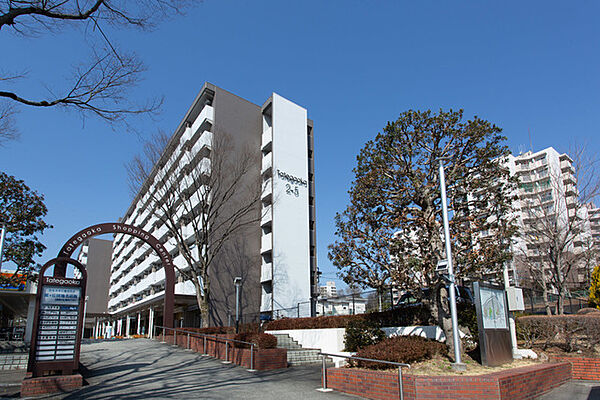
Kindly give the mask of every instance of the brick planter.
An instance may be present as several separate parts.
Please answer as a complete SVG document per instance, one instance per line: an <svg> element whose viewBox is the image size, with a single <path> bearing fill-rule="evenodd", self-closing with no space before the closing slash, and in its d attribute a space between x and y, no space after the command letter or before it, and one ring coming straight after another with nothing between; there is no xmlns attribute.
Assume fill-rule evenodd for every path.
<svg viewBox="0 0 600 400"><path fill-rule="evenodd" d="M572 367L572 379L600 381L600 358L564 356L557 356L551 358L558 362L569 362Z"/></svg>
<svg viewBox="0 0 600 400"><path fill-rule="evenodd" d="M460 399L489 400L494 399L511 400L532 399L562 384L571 379L571 365L565 362L552 364L543 364L518 368L487 374L471 376L427 376L403 374L404 399L408 400L435 399ZM387 399L399 397L397 373L355 369L349 368L332 368L327 370L327 387L347 393L371 399Z"/></svg>
<svg viewBox="0 0 600 400"><path fill-rule="evenodd" d="M79 388L83 386L83 377L79 374L72 375L56 376L30 378L24 379L21 384L21 397L29 397L40 396L46 394L67 392Z"/></svg>
<svg viewBox="0 0 600 400"><path fill-rule="evenodd" d="M200 337L194 337L190 335L189 342L189 349L195 352L202 353L206 352L210 356L219 359L228 361L247 368L251 368L251 349L236 348L232 346L232 343L226 344L226 342L209 338L206 339L206 348L204 348L204 338ZM287 349L273 348L275 349L259 349L255 348L253 357L254 369L259 370L270 370L274 369L287 368ZM177 334L176 344L180 347L188 349L188 339L187 334ZM173 335L166 335L164 341L170 344L174 344L175 340ZM232 339L234 335L228 334L218 334L217 337L222 338ZM162 335L158 335L155 340L163 341Z"/></svg>

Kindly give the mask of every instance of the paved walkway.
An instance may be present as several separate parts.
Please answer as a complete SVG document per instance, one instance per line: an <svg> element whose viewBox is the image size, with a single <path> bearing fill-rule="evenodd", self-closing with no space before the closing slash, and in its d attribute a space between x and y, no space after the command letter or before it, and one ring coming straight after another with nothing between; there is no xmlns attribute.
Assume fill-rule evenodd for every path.
<svg viewBox="0 0 600 400"><path fill-rule="evenodd" d="M190 351L146 339L133 339L109 342L105 341L82 345L81 362L87 369L83 374L89 385L65 395L45 397L55 399L177 399L278 399L350 399L355 397L334 392L322 393L314 390L320 386L320 366L295 367L281 370L258 372L252 373L241 367L223 364L219 361Z"/></svg>
<svg viewBox="0 0 600 400"><path fill-rule="evenodd" d="M563 385L540 397L539 400L600 400L600 382L592 381L583 381L573 380Z"/></svg>

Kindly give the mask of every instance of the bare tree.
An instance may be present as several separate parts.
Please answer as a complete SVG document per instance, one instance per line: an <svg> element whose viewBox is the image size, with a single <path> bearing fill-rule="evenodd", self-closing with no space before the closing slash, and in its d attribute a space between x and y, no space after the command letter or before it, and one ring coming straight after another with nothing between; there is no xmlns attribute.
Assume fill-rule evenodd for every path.
<svg viewBox="0 0 600 400"><path fill-rule="evenodd" d="M151 99L142 104L131 102L130 89L138 84L145 67L135 55L121 50L110 38L110 28L132 27L139 29L148 29L169 15L181 12L186 6L187 0L143 0L137 1L115 0L8 0L0 4L0 31L7 34L11 32L18 36L35 36L60 31L70 27L81 27L90 53L89 60L74 67L71 78L59 90L35 95L35 99L8 89L6 84L26 78L26 74L18 74L0 71L0 100L0 146L16 137L17 131L14 122L16 111L15 104L37 107L63 107L80 111L83 117L92 115L113 124L127 123L128 116L152 113L158 110L162 102L160 98Z"/></svg>
<svg viewBox="0 0 600 400"><path fill-rule="evenodd" d="M586 260L591 254L586 255L586 242L591 241L588 212L589 204L593 202L600 193L600 181L596 171L597 161L587 156L584 146L575 146L570 152L572 159L561 157L559 166L542 169L534 181L521 183L524 192L521 196L521 204L524 228L521 234L522 245L519 252L519 259L525 266L531 280L542 290L547 315L552 313L548 294L553 291L558 295L554 310L558 314L564 314L564 300L570 287L580 280L579 275L585 274Z"/></svg>
<svg viewBox="0 0 600 400"><path fill-rule="evenodd" d="M219 259L225 253L230 253L232 248L238 251L243 233L261 219L260 203L261 195L261 178L252 172L252 166L258 165L257 154L249 149L234 147L228 135L215 129L214 133L206 132L206 142L200 149L184 148L176 161L165 161L173 152L163 149L173 145L165 134L160 134L145 145L144 156L135 157L127 166L132 190L140 196L148 196L148 208L158 220L158 225L167 227L169 242L175 244L186 265L175 265L178 275L194 284L203 326L208 326L211 313L211 280Z"/></svg>

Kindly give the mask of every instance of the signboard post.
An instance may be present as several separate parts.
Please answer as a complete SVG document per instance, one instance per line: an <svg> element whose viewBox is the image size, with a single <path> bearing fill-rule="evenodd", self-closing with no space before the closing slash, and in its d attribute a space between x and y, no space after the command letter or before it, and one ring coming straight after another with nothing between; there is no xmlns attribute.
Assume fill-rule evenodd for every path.
<svg viewBox="0 0 600 400"><path fill-rule="evenodd" d="M482 364L485 366L497 366L509 362L513 360L511 339L509 330L508 309L505 292L502 287L493 286L477 282L473 283L474 292L479 334L479 344L481 355Z"/></svg>
<svg viewBox="0 0 600 400"><path fill-rule="evenodd" d="M80 348L84 314L84 303L87 274L84 266L75 260L68 258L55 258L44 265L40 271L32 339L29 358L28 371L35 377L43 376L46 371L59 372L63 375L69 375L78 369ZM45 271L50 267L60 263L61 265L70 264L79 270L78 278L44 276Z"/></svg>

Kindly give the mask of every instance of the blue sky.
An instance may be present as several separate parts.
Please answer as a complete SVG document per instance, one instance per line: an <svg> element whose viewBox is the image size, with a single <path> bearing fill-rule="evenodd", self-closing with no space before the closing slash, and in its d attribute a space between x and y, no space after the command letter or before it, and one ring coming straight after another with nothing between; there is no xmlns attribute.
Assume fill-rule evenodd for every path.
<svg viewBox="0 0 600 400"><path fill-rule="evenodd" d="M327 245L334 240L333 216L345 207L356 155L363 144L406 109L464 108L466 117L477 115L502 127L513 152L530 149L529 131L534 151L550 146L566 152L573 142L587 143L590 153L599 154L600 98L600 3L591 1L569 2L512 2L304 1L298 2L205 0L184 15L168 19L152 32L106 30L113 41L122 48L136 52L148 67L143 83L133 93L134 98L165 96L163 111L156 121L140 121L139 129L149 135L159 128L172 133L205 80L261 105L274 91L307 108L315 124L315 143L318 261L324 280L335 278L335 270L327 259ZM55 226L41 238L48 248L40 262L53 257L66 239L83 227L99 222L112 221L122 216L130 202L124 165L140 149L140 136L123 131L114 131L102 122L58 109L42 110L22 107L17 121L23 138L0 149L0 169L25 180L28 185L46 196L49 222ZM71 67L86 56L85 37L80 29L68 29L54 34L31 37L14 36L7 27L0 32L3 72L29 72L29 79L9 87L35 99L45 94L45 87L58 89Z"/></svg>

